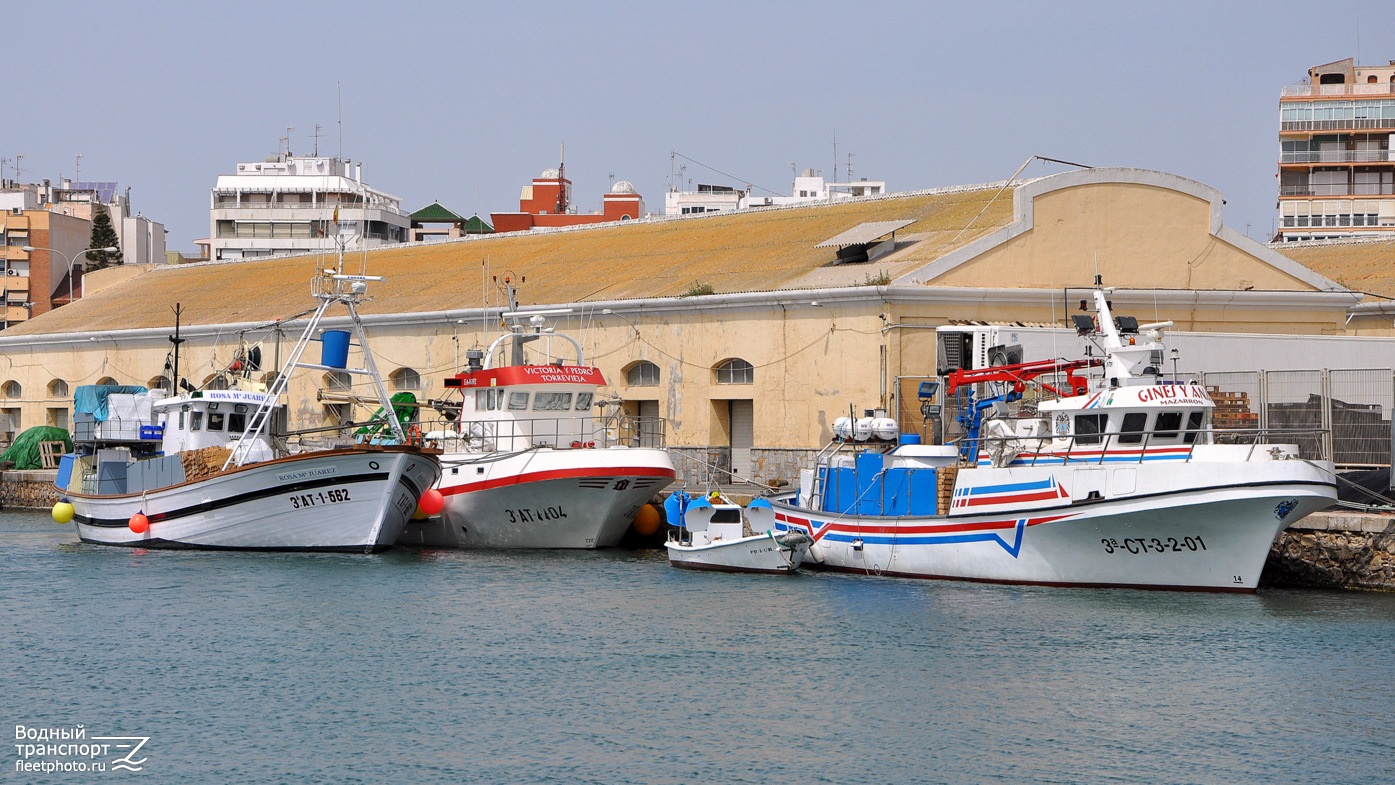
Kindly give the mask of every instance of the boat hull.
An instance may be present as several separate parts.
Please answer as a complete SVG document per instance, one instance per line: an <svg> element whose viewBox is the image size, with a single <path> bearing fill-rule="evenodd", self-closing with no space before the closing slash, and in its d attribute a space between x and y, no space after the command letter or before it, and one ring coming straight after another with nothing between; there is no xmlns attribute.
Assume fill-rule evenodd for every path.
<svg viewBox="0 0 1395 785"><path fill-rule="evenodd" d="M793 545L785 545L774 532L731 540L702 544L685 544L670 540L665 544L671 566L687 569L729 572L741 572L775 574L788 574L798 570L808 553L810 541L806 538Z"/></svg>
<svg viewBox="0 0 1395 785"><path fill-rule="evenodd" d="M1288 525L1336 500L1330 462L1283 461L1235 466L1188 464L1183 471L1171 471L1168 486L1186 490L1164 491L1073 500L1062 489L1056 498L1038 498L1015 507L1013 501L997 505L990 511L939 516L889 517L829 514L795 506L793 494L771 499L776 511L776 529L804 530L814 537L809 564L835 570L883 575L1061 586L1115 587L1254 592L1273 540ZM1007 489L1042 476L1043 469L975 469L959 473L962 487L965 476L987 471L971 481L994 481ZM1231 482L1214 483L1215 474L1225 475ZM1068 474L1057 486L1070 488Z"/></svg>
<svg viewBox="0 0 1395 785"><path fill-rule="evenodd" d="M539 449L504 455L485 453L447 453L441 457L446 470L438 487L446 501L441 515L426 520L409 522L398 543L409 545L444 548L558 548L581 549L611 547L619 543L641 507L676 479L671 458L665 450L641 448Z"/></svg>
<svg viewBox="0 0 1395 785"><path fill-rule="evenodd" d="M97 544L149 548L375 552L392 545L415 510L422 493L438 480L440 469L434 456L409 448L367 447L305 454L249 465L210 478L137 494L109 495L66 493L74 508L74 519L81 541ZM150 524L147 532L135 533L128 524L135 513L144 513Z"/></svg>

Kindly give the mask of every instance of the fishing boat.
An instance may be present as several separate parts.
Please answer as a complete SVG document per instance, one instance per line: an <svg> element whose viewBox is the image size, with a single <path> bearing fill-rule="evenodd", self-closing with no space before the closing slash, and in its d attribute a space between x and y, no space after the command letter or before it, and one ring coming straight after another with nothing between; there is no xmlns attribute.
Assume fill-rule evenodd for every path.
<svg viewBox="0 0 1395 785"><path fill-rule="evenodd" d="M600 369L585 363L580 341L547 326L549 317L569 310L519 311L516 287L506 278L503 285L510 309L499 316L511 325L485 350L467 350L467 369L444 380L446 398L428 401L445 419L423 435L427 444L441 448L443 473L438 487L445 501L441 514L409 523L399 541L403 544L447 548L599 548L617 545L643 505L670 485L677 474L663 443L663 422L626 416L615 402L598 400L597 390L606 383Z"/></svg>
<svg viewBox="0 0 1395 785"><path fill-rule="evenodd" d="M814 539L809 562L828 569L871 574L1021 584L1253 592L1273 541L1283 528L1337 500L1333 462L1302 456L1298 445L1321 445L1312 432L1212 429L1213 400L1205 386L1162 375L1163 333L1170 323L1139 325L1131 317L1113 317L1107 291L1096 281L1093 314L1078 313L1073 320L1092 357L1075 361L1049 360L950 370L943 382L944 402L952 397L965 432L956 445L920 444L918 434L900 435L898 423L870 410L864 418L838 418L833 439L801 477L799 490L773 498L777 531L802 531ZM1022 398L1029 388L1039 397L1033 411Z"/></svg>
<svg viewBox="0 0 1395 785"><path fill-rule="evenodd" d="M666 548L670 564L678 568L715 571L790 574L798 569L807 555L812 539L801 531L774 532L775 512L768 499L757 498L744 508L718 495L715 499L701 496L691 500L682 490L670 495L664 504L669 520L681 524L671 529Z"/></svg>
<svg viewBox="0 0 1395 785"><path fill-rule="evenodd" d="M84 386L75 391L75 452L62 458L56 483L62 496L52 513L59 522L74 521L82 542L128 547L373 552L392 546L419 505L430 508L440 468L434 452L407 444L399 421L387 418L399 445L355 444L291 452L286 445L286 406L280 402L294 369L315 369L367 376L387 412L389 399L367 343L357 308L374 276L341 274L322 265L311 287L319 304L270 390L240 374L233 389L189 389L171 397L162 390ZM351 330L318 331L328 311L336 305L347 309ZM347 355L353 337L363 349L364 368L348 368ZM301 359L312 340L324 343L321 363Z"/></svg>

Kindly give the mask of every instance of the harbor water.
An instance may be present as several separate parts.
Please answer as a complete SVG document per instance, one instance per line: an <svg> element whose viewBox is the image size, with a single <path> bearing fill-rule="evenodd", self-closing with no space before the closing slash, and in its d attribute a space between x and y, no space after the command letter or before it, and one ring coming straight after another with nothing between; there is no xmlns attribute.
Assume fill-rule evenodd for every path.
<svg viewBox="0 0 1395 785"><path fill-rule="evenodd" d="M395 550L376 555L150 551L85 545L42 513L0 513L0 715L9 739L5 777L12 782L74 782L137 778L144 782L753 783L1381 783L1395 780L1395 594L1275 591L1238 595L1013 587L844 575L740 576L672 570L661 551L517 552Z"/></svg>

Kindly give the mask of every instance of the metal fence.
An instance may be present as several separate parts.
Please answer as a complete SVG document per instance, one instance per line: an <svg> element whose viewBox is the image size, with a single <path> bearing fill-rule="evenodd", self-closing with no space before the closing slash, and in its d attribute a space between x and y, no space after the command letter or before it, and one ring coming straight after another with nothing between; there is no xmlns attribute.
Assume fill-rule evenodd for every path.
<svg viewBox="0 0 1395 785"><path fill-rule="evenodd" d="M1304 454L1317 453L1330 455L1339 466L1352 467L1390 466L1391 460L1391 412L1395 405L1395 372L1390 369L1347 369L1205 373L1202 377L1216 404L1212 422L1216 428L1312 429L1322 431L1323 444L1299 444Z"/></svg>

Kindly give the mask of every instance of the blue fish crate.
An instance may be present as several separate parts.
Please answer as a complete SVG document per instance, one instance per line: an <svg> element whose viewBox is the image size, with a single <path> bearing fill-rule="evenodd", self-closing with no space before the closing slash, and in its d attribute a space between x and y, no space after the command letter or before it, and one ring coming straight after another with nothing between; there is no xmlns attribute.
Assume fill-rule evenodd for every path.
<svg viewBox="0 0 1395 785"><path fill-rule="evenodd" d="M162 440L164 425L144 425L140 427L139 436L140 440Z"/></svg>

